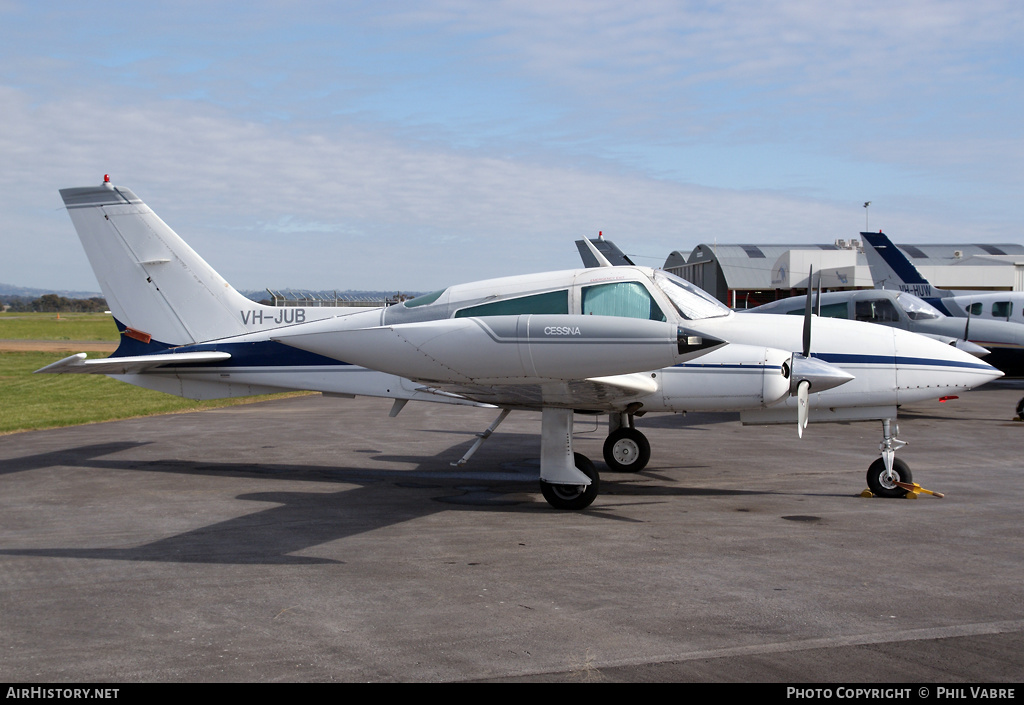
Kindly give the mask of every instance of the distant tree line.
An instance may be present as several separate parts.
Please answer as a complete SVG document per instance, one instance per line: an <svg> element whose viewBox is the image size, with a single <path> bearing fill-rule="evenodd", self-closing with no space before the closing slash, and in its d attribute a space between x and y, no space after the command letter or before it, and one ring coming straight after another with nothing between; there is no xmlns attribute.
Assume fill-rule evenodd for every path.
<svg viewBox="0 0 1024 705"><path fill-rule="evenodd" d="M68 298L54 294L46 294L36 298L11 295L5 297L1 303L11 312L103 312L109 309L104 297L94 297L86 299L80 299Z"/></svg>

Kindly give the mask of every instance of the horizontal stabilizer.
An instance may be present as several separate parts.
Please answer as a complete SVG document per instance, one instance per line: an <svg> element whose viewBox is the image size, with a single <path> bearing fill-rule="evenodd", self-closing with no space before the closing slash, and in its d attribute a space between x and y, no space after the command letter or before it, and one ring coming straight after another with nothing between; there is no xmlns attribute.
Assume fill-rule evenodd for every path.
<svg viewBox="0 0 1024 705"><path fill-rule="evenodd" d="M157 355L118 357L99 359L86 359L86 353L79 353L68 357L39 369L34 373L73 373L96 374L133 374L157 367L195 363L223 361L231 357L230 353L222 352L209 351L205 352L172 353Z"/></svg>

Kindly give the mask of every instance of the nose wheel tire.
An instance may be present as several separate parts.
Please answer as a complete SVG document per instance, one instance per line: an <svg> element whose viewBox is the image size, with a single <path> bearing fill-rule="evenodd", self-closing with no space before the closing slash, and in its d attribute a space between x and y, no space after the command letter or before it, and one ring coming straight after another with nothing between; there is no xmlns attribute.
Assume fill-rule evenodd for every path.
<svg viewBox="0 0 1024 705"><path fill-rule="evenodd" d="M589 506L599 494L599 475L593 463L586 457L579 453L574 453L574 463L577 469L584 473L592 482L588 485L571 485L550 483L540 479L541 491L546 501L555 509L574 510L580 510Z"/></svg>
<svg viewBox="0 0 1024 705"><path fill-rule="evenodd" d="M649 462L651 450L650 445L644 434L634 428L623 427L608 435L603 447L603 457L610 470L616 472L632 473L642 471Z"/></svg>
<svg viewBox="0 0 1024 705"><path fill-rule="evenodd" d="M907 490L902 488L895 484L897 482L912 483L913 481L911 473L906 463L899 459L893 459L893 477L887 477L884 460L878 457L871 465L867 474L867 483L871 492L878 497L893 498L901 498L906 496Z"/></svg>

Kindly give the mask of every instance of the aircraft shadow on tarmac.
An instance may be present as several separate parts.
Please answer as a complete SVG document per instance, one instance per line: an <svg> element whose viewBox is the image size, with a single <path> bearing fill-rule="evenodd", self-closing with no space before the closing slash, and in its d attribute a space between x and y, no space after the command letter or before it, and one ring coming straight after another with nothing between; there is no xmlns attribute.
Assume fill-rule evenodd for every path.
<svg viewBox="0 0 1024 705"><path fill-rule="evenodd" d="M298 464L193 461L180 459L134 460L103 457L143 446L148 442L122 442L87 445L4 461L4 474L60 465L77 470L88 468L266 480L332 482L355 486L336 492L261 492L236 495L235 500L266 502L274 506L130 548L0 548L0 554L11 555L133 561L234 564L340 564L345 560L295 554L323 544L444 511L502 511L552 513L538 490L539 459L492 461L473 459L480 470L451 468L446 459L459 457L472 442L466 441L433 458L374 455L375 460L420 463L416 470L395 470ZM638 498L639 503L660 502L673 497L765 495L778 492L669 486L679 481L667 473L687 469L662 467L635 474L603 473L602 486L605 496ZM637 502L618 502L613 505L596 505L575 514L595 519L632 522L643 521L618 513L625 506L635 506ZM503 445L529 447L537 438L527 434L504 434ZM411 499L406 492L419 494Z"/></svg>

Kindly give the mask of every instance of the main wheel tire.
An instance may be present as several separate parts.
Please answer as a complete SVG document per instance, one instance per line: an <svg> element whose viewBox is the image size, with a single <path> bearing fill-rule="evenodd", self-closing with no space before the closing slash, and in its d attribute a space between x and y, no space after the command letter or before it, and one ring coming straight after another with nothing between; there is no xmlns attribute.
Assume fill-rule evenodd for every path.
<svg viewBox="0 0 1024 705"><path fill-rule="evenodd" d="M599 492L599 475L593 463L585 456L579 453L574 453L574 463L577 469L584 473L592 482L588 485L571 485L550 483L540 479L541 491L546 501L555 509L572 510L580 510L589 506L596 498Z"/></svg>
<svg viewBox="0 0 1024 705"><path fill-rule="evenodd" d="M608 435L603 447L603 457L609 469L615 472L635 473L644 469L650 460L650 445L644 434L634 428L628 427L622 427Z"/></svg>
<svg viewBox="0 0 1024 705"><path fill-rule="evenodd" d="M1016 410L1017 416L1019 420L1024 421L1024 397L1017 403Z"/></svg>
<svg viewBox="0 0 1024 705"><path fill-rule="evenodd" d="M870 466L867 475L867 483L869 488L874 495L887 498L901 498L906 496L907 490L900 487L885 477L886 473L885 464L883 458L878 458ZM907 483L913 482L911 473L906 463L899 459L893 459L893 471L897 477L897 481Z"/></svg>

